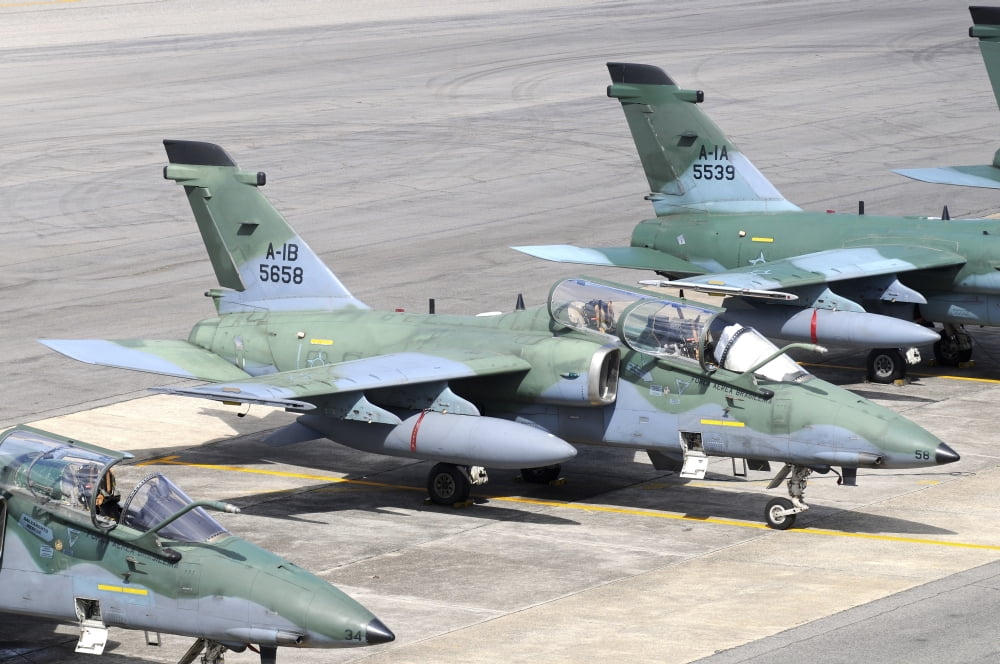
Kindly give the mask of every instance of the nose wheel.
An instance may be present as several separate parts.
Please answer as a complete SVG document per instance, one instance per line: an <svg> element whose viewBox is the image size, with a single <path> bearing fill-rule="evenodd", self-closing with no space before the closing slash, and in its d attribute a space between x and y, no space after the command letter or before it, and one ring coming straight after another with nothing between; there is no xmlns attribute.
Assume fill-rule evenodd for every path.
<svg viewBox="0 0 1000 664"><path fill-rule="evenodd" d="M765 511L765 520L769 527L778 530L786 530L792 527L798 514L810 508L804 501L804 495L809 475L813 472L811 468L786 464L766 488L773 489L788 477L787 485L789 498L775 498L768 502Z"/></svg>

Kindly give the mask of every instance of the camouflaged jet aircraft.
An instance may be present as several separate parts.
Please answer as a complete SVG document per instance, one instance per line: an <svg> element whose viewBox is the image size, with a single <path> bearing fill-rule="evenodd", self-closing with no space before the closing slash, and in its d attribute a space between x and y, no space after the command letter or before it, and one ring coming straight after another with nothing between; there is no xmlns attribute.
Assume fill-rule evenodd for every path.
<svg viewBox="0 0 1000 664"><path fill-rule="evenodd" d="M108 450L22 425L0 434L0 611L80 624L77 653L102 654L111 627L188 636L198 639L180 662L189 663L202 653L204 663L222 663L225 650L242 651L256 644L262 664L275 663L277 646L320 648L362 646L393 641L394 634L364 607L328 583L285 560L229 533L205 508L238 513L233 505L211 501L194 501L159 472L146 476L122 499L113 468L130 455Z"/></svg>
<svg viewBox="0 0 1000 664"><path fill-rule="evenodd" d="M934 168L898 169L894 172L925 182L987 188L1000 189L1000 150L996 151L991 165L958 166ZM981 53L999 107L1000 105L1000 7L971 6L970 11L974 25L969 28L969 36L978 39Z"/></svg>
<svg viewBox="0 0 1000 664"><path fill-rule="evenodd" d="M813 376L750 328L721 321L718 308L594 279L564 279L552 287L546 307L487 317L374 312L353 296L262 195L265 174L241 170L219 146L206 143L165 140L169 161L163 175L184 186L221 287L210 291L218 316L197 323L186 340L42 340L56 351L85 362L208 381L204 386L157 389L164 392L237 404L263 404L301 413L296 422L271 436L276 445L325 438L367 452L436 461L426 480L431 500L443 505L466 500L472 486L487 482L485 467L520 470L527 481L547 482L558 477L561 464L577 455L572 443L645 449L657 468L679 471L682 477L704 477L709 456L745 457L753 468L767 470L769 460L784 464L771 488L789 476L789 499L776 498L767 505L766 518L772 526L786 529L807 506L802 499L807 475L841 465L845 483L854 484L858 468L906 468L951 463L960 457L944 443L903 417Z"/></svg>
<svg viewBox="0 0 1000 664"><path fill-rule="evenodd" d="M699 108L704 92L682 89L660 68L644 64L608 63L612 81L606 94L620 101L652 191L648 196L657 216L635 226L629 247L584 248L567 245L525 246L514 249L549 260L652 270L669 279L661 284L727 296L728 316L771 337L840 346L874 348L868 355L868 376L881 383L903 378L907 364L920 360L915 346L933 342L937 362L953 366L971 359L972 341L962 325L1000 325L1000 222L993 220L944 220L805 212L786 199ZM944 324L940 333L933 331L931 321ZM998 28L976 27L983 35Z"/></svg>

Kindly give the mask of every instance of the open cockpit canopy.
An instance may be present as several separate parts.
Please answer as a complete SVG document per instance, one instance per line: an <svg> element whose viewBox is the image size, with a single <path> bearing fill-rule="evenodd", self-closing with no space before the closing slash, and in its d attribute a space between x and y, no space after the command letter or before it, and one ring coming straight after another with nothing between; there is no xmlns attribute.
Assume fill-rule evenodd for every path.
<svg viewBox="0 0 1000 664"><path fill-rule="evenodd" d="M96 528L109 532L121 524L145 533L155 528L158 537L179 542L201 543L222 535L228 535L228 531L200 507L188 508L193 501L166 477L158 473L148 476L136 485L123 506L112 466L132 455L105 449L25 426L20 426L0 434L0 486L24 492L39 504L72 519L89 517Z"/></svg>
<svg viewBox="0 0 1000 664"><path fill-rule="evenodd" d="M756 366L779 351L776 346L753 329L725 321L722 309L687 301L586 278L561 280L551 289L548 304L549 313L555 323L572 329L614 335L626 346L635 351L661 359L695 363L710 371L720 367L740 374L752 370L756 377L778 382L800 379L810 374L787 355L781 354L760 366Z"/></svg>
<svg viewBox="0 0 1000 664"><path fill-rule="evenodd" d="M27 491L40 503L50 507L64 508L76 513L89 514L95 526L104 529L115 526L113 517L102 513L102 507L107 500L106 510L117 509L116 502L112 466L131 455L101 449L28 427L20 426L3 433L0 437L0 484Z"/></svg>
<svg viewBox="0 0 1000 664"><path fill-rule="evenodd" d="M193 502L184 492L165 476L157 472L140 481L128 497L122 510L121 523L141 532L145 532L160 524ZM188 543L198 543L205 542L230 533L201 507L195 507L156 531L158 536L162 539Z"/></svg>

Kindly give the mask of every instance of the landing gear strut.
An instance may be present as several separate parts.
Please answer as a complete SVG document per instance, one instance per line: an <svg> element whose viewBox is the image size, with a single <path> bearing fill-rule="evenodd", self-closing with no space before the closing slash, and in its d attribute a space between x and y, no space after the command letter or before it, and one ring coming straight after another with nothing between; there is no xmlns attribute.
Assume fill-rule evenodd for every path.
<svg viewBox="0 0 1000 664"><path fill-rule="evenodd" d="M200 653L202 655L200 662L204 664L224 664L224 654L228 648L222 644L202 638L198 638L177 664L192 664Z"/></svg>
<svg viewBox="0 0 1000 664"><path fill-rule="evenodd" d="M765 511L765 519L769 527L779 530L785 530L791 527L796 519L796 515L809 509L808 505L804 502L804 495L809 475L813 472L811 468L786 464L766 488L771 489L777 487L788 476L787 487L790 498L775 498L768 502Z"/></svg>
<svg viewBox="0 0 1000 664"><path fill-rule="evenodd" d="M520 474L523 481L527 483L538 484L548 484L559 479L561 471L561 465L555 463L554 465L532 468L521 468Z"/></svg>
<svg viewBox="0 0 1000 664"><path fill-rule="evenodd" d="M432 502L442 505L452 505L466 501L469 496L472 485L483 485L489 480L484 468L477 466L460 466L448 463L437 463L432 467L427 480L427 488L429 496Z"/></svg>
<svg viewBox="0 0 1000 664"><path fill-rule="evenodd" d="M933 350L937 363L944 366L957 366L971 360L973 349L973 341L971 336L964 331L964 327L946 323L940 334L940 340L934 343Z"/></svg>

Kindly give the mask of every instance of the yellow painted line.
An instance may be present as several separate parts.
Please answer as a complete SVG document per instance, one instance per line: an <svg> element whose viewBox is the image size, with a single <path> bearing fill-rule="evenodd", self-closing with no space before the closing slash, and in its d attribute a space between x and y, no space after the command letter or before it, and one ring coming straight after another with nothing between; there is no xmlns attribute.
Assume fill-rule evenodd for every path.
<svg viewBox="0 0 1000 664"><path fill-rule="evenodd" d="M705 419L701 419L700 423L704 425L711 425L727 427L745 427L745 423L738 421L723 420Z"/></svg>
<svg viewBox="0 0 1000 664"><path fill-rule="evenodd" d="M425 488L391 484L364 480L357 480L331 476L309 474L221 465L207 464L197 464L179 461L179 456L175 455L148 460L134 465L141 467L156 465L173 465L211 470L216 470L301 479L305 479L336 483L346 483L383 488L419 491L426 491Z"/></svg>
<svg viewBox="0 0 1000 664"><path fill-rule="evenodd" d="M330 346L334 344L334 341L329 339L311 339L310 342L313 345L319 345Z"/></svg>
<svg viewBox="0 0 1000 664"><path fill-rule="evenodd" d="M751 240L752 242L773 243L774 239L770 237L752 237Z"/></svg>
<svg viewBox="0 0 1000 664"><path fill-rule="evenodd" d="M908 372L908 375L924 377L931 377L955 380L993 384L1000 384L1000 379L993 379L963 376L948 375L914 372ZM799 365L813 367L826 367L845 370L856 370L861 367L828 364L799 362Z"/></svg>
<svg viewBox="0 0 1000 664"><path fill-rule="evenodd" d="M762 523L693 516L651 510L624 508L507 496L487 496L488 500L563 509L571 509L594 513L606 513L704 523L762 530L771 530L768 526ZM359 480L355 480L339 477L209 464L197 464L178 461L179 457L175 455L150 460L136 465L141 466L164 464L203 469L315 480L336 483L344 483L401 490L426 492L426 488ZM896 536L858 533L811 528L803 528L784 531L793 534L828 536L972 549L1000 551L1000 545L981 544Z"/></svg>
<svg viewBox="0 0 1000 664"><path fill-rule="evenodd" d="M100 584L98 586L98 590L144 596L148 595L148 591L146 589Z"/></svg>

